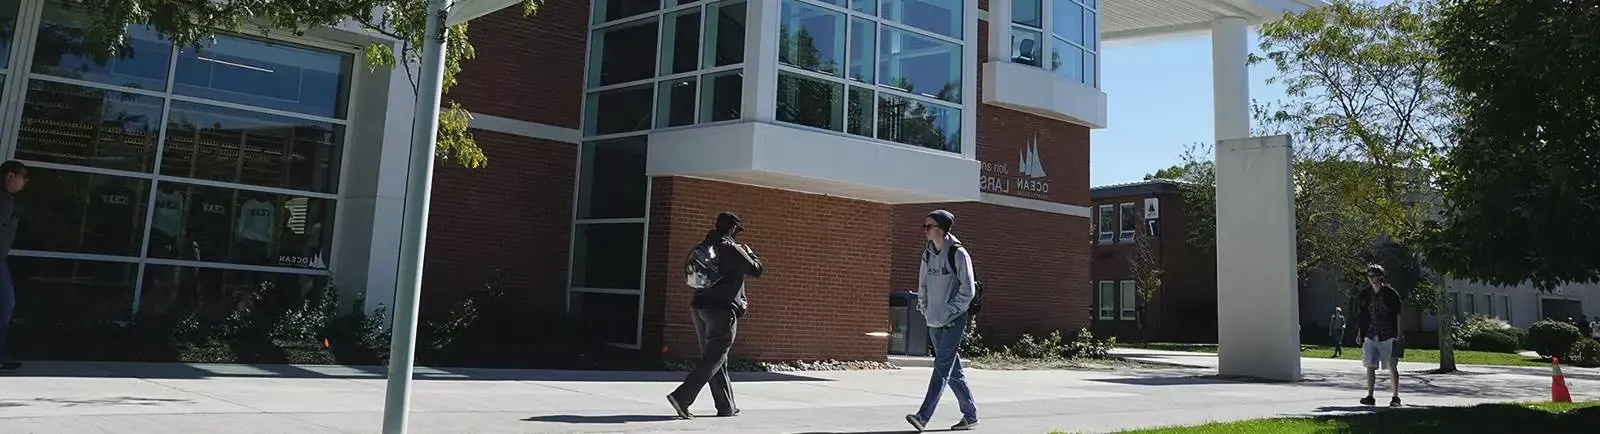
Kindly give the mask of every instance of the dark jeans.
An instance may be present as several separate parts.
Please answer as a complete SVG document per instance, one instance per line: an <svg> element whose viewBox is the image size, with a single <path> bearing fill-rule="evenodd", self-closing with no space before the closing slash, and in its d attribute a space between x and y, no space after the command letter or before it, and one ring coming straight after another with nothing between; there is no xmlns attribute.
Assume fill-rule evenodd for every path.
<svg viewBox="0 0 1600 434"><path fill-rule="evenodd" d="M923 421L930 420L947 384L957 399L962 414L966 419L977 420L977 411L971 391L965 379L959 356L959 348L963 339L965 330L969 325L969 315L961 314L952 325L942 328L929 328L930 334L934 344L935 353L934 367L925 399L916 415Z"/></svg>
<svg viewBox="0 0 1600 434"><path fill-rule="evenodd" d="M0 258L0 363L6 360L6 353L7 335L15 304L15 293L8 265L4 262L4 258Z"/></svg>
<svg viewBox="0 0 1600 434"><path fill-rule="evenodd" d="M709 382L715 404L719 414L731 414L738 410L734 401L730 378L727 368L728 355L735 338L738 318L732 308L693 309L694 326L701 345L701 356L693 370L688 373L684 381L671 395L686 409L695 401L701 391Z"/></svg>
<svg viewBox="0 0 1600 434"><path fill-rule="evenodd" d="M1344 328L1333 329L1331 333L1331 340L1333 341L1334 351L1335 355L1342 354L1342 349L1344 337Z"/></svg>

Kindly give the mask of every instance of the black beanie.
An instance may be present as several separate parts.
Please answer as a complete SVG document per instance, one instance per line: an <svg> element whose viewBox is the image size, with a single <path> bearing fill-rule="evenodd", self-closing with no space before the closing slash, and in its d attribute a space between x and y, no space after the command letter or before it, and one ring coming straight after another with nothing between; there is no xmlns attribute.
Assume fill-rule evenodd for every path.
<svg viewBox="0 0 1600 434"><path fill-rule="evenodd" d="M949 233L954 223L954 215L948 211L940 209L933 211L928 214L928 217L932 218L944 233Z"/></svg>
<svg viewBox="0 0 1600 434"><path fill-rule="evenodd" d="M716 223L716 230L720 232L729 232L735 228L742 228L741 220L736 214L729 212L722 212L717 216Z"/></svg>

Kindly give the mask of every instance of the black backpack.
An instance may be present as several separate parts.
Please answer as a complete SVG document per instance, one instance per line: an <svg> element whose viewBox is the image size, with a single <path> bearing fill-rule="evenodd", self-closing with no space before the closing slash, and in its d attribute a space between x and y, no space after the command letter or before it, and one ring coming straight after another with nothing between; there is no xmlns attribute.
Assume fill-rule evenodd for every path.
<svg viewBox="0 0 1600 434"><path fill-rule="evenodd" d="M980 313L982 306L982 300L984 292L981 288L982 282L977 280L974 275L974 298L969 302L969 306L967 313L972 316L976 316ZM965 249L964 245L960 243L956 243L946 249L946 254L947 264L953 272L956 268L954 254L957 249Z"/></svg>

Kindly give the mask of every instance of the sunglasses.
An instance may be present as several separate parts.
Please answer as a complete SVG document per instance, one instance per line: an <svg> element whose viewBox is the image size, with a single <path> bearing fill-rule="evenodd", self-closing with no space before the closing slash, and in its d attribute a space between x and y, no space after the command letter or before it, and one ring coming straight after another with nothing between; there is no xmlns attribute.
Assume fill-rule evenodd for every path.
<svg viewBox="0 0 1600 434"><path fill-rule="evenodd" d="M925 224L921 227L925 230L933 228L938 227L938 225L934 224Z"/></svg>

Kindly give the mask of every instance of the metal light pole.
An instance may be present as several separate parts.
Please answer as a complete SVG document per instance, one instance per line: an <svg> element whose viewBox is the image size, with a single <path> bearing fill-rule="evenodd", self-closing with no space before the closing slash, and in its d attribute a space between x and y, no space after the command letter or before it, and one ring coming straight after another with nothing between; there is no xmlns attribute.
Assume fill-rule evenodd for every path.
<svg viewBox="0 0 1600 434"><path fill-rule="evenodd" d="M403 434L407 431L411 384L414 371L415 344L429 205L441 100L447 27L496 11L521 0L428 0L419 70L406 196L404 207L398 279L395 294L392 333L382 432L386 434Z"/></svg>

